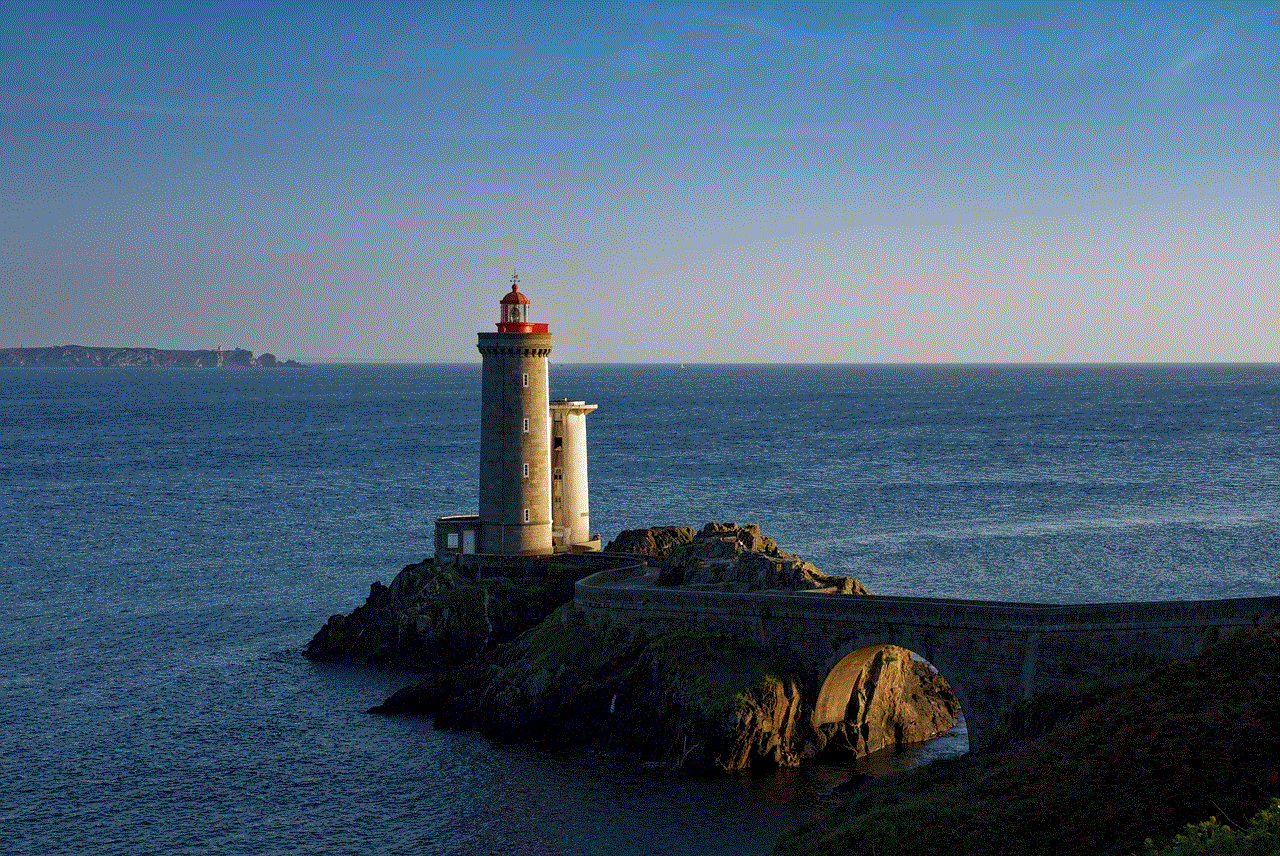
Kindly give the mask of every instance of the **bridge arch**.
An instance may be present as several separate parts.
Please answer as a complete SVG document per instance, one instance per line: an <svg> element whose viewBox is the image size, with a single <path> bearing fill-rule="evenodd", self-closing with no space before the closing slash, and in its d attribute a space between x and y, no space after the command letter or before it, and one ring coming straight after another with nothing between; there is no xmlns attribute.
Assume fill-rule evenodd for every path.
<svg viewBox="0 0 1280 856"><path fill-rule="evenodd" d="M961 712L967 723L973 722L967 691L953 669L925 655L900 639L891 640L874 636L860 636L844 644L823 663L817 676L820 681L813 707L812 725L815 731L821 732L829 730L847 720L854 692L859 690L864 673L874 666L877 657L894 656L913 657L924 662L943 678L960 703Z"/></svg>

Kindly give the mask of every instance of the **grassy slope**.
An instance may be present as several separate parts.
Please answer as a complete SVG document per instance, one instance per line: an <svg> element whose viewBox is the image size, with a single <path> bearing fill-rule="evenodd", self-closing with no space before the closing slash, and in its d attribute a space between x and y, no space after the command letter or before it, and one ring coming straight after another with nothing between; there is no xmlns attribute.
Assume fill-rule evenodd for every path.
<svg viewBox="0 0 1280 856"><path fill-rule="evenodd" d="M610 628L600 633L580 621L563 625L560 609L511 645L495 658L504 664L506 680L520 682L539 670L555 671L566 685L613 690L629 670L657 668L675 679L669 685L684 704L710 717L735 710L742 702L743 694L799 669L794 662L771 652L747 646L727 635L699 629L653 636Z"/></svg>
<svg viewBox="0 0 1280 856"><path fill-rule="evenodd" d="M744 762L737 753L744 735L737 724L736 711L749 709L797 667L788 659L745 646L731 637L702 630L650 636L613 627L598 632L579 620L562 623L563 609L510 644L498 647L471 671L456 674L443 692L434 692L439 704L432 708L438 726L449 728L478 728L494 739L568 746L589 746L694 769L716 769Z"/></svg>
<svg viewBox="0 0 1280 856"><path fill-rule="evenodd" d="M1168 839L1186 824L1214 815L1242 823L1280 791L1280 631L1275 625L1242 633L1200 655L1155 669L1150 679L1122 689L1075 720L1002 756L952 764L877 785L815 827L782 837L777 852L789 854L863 854L917 856L936 854L1130 854L1140 849L1145 838Z"/></svg>

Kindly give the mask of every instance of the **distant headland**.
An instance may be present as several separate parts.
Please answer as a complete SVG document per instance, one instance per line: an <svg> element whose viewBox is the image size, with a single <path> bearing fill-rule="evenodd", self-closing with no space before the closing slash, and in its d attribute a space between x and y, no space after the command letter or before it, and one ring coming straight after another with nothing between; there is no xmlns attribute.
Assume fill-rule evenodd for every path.
<svg viewBox="0 0 1280 856"><path fill-rule="evenodd" d="M256 357L251 351L239 348L228 349L176 350L136 347L90 347L75 345L45 347L0 349L0 367L193 367L198 368L303 367L293 359L280 361L272 354L266 352Z"/></svg>

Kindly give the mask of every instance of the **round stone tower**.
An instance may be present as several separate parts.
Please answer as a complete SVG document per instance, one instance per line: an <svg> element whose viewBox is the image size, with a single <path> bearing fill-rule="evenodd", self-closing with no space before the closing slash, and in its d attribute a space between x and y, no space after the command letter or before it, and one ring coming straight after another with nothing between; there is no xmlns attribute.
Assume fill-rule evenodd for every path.
<svg viewBox="0 0 1280 856"><path fill-rule="evenodd" d="M501 314L496 333L479 333L478 348L482 356L481 422L478 553L540 555L553 553L551 501L550 422L548 379L548 360L553 340L546 324L529 323L529 299L518 290L518 278L513 275L510 291L500 301Z"/></svg>

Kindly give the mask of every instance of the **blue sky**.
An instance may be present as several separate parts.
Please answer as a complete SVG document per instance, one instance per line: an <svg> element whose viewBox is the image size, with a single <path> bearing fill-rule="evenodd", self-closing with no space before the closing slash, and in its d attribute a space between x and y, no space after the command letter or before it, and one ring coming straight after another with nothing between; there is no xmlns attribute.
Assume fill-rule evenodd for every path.
<svg viewBox="0 0 1280 856"><path fill-rule="evenodd" d="M3 4L0 8L0 156L3 168L0 346L78 343L189 348L234 345L312 360L476 361L475 332L491 328L512 269L556 336L556 359L567 362L846 362L1277 361L1280 321L1280 4L332 4Z"/></svg>

